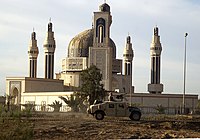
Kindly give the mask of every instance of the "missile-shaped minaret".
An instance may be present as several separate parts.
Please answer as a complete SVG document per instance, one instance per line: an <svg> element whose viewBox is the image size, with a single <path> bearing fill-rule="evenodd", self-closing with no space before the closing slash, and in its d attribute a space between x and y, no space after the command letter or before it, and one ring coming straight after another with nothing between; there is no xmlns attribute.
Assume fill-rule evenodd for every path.
<svg viewBox="0 0 200 140"><path fill-rule="evenodd" d="M123 55L124 65L124 75L132 75L132 63L134 55L132 47L131 38L129 35L126 40L126 45L124 49Z"/></svg>
<svg viewBox="0 0 200 140"><path fill-rule="evenodd" d="M33 31L31 35L31 39L29 43L28 53L29 57L29 77L34 78L38 77L37 76L37 59L39 52L37 45L36 35L37 34Z"/></svg>
<svg viewBox="0 0 200 140"><path fill-rule="evenodd" d="M126 45L124 49L123 56L123 63L124 67L123 65L124 71L124 75L130 76L130 80L129 83L130 89L129 88L128 93L132 93L133 91L131 90L132 88L132 63L134 55L134 53L132 47L131 38L129 35L126 40Z"/></svg>
<svg viewBox="0 0 200 140"><path fill-rule="evenodd" d="M54 75L54 54L56 46L54 36L54 32L52 30L52 26L53 26L51 22L49 22L48 27L48 31L46 35L46 39L45 39L43 47L44 47L45 57L45 78L49 79L53 79Z"/></svg>
<svg viewBox="0 0 200 140"><path fill-rule="evenodd" d="M151 45L150 49L151 61L151 82L152 83L148 84L148 89L149 93L158 94L162 93L163 91L163 84L160 83L160 71L161 61L160 58L161 60L162 45L161 47L159 32L158 27L155 27L153 33L154 33L153 36Z"/></svg>

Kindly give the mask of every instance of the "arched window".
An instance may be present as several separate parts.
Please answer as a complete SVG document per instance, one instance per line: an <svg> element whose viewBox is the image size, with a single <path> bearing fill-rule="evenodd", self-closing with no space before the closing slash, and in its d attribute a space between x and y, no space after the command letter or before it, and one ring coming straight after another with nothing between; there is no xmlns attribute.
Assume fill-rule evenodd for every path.
<svg viewBox="0 0 200 140"><path fill-rule="evenodd" d="M101 24L98 28L98 34L99 32L98 39L98 43L103 43L103 39L104 35L103 37L104 32L104 28Z"/></svg>
<svg viewBox="0 0 200 140"><path fill-rule="evenodd" d="M105 20L103 18L99 18L98 20L97 18L96 25L96 36L98 39L98 43L103 43L105 35Z"/></svg>

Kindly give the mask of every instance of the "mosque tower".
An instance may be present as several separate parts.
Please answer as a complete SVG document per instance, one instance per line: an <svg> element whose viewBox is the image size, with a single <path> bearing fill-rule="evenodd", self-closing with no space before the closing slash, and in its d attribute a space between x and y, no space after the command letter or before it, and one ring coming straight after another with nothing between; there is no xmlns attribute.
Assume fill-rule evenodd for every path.
<svg viewBox="0 0 200 140"><path fill-rule="evenodd" d="M37 59L39 52L37 45L36 35L37 34L33 31L31 35L31 39L29 45L28 51L29 59L29 77L34 78L38 77L37 76Z"/></svg>
<svg viewBox="0 0 200 140"><path fill-rule="evenodd" d="M54 77L54 54L56 46L54 36L54 32L52 30L52 26L53 26L51 22L49 22L48 27L48 31L46 35L46 39L45 39L43 47L44 47L45 57L45 78L49 79L53 79Z"/></svg>
<svg viewBox="0 0 200 140"><path fill-rule="evenodd" d="M150 47L151 63L151 82L152 83L148 84L148 89L149 93L157 94L161 94L163 91L163 84L160 83L160 70L161 62L160 60L162 48L160 41L160 39L158 27L155 27L154 30L154 34L152 40L151 47Z"/></svg>
<svg viewBox="0 0 200 140"><path fill-rule="evenodd" d="M134 53L132 47L131 38L132 37L128 36L126 41L126 45L124 49L123 56L123 63L124 67L123 65L124 71L124 75L130 76L130 83L129 81L130 86L129 93L130 93L134 92L132 90L132 66L133 68L132 63L134 55Z"/></svg>
<svg viewBox="0 0 200 140"><path fill-rule="evenodd" d="M89 47L89 66L91 65L95 65L101 70L102 74L102 82L104 86L105 90L110 91L112 90L112 49L110 39L110 27L112 22L112 18L110 10L110 6L106 3L103 4L99 6L99 10L98 12L94 12L93 31L94 31L93 42L93 47Z"/></svg>

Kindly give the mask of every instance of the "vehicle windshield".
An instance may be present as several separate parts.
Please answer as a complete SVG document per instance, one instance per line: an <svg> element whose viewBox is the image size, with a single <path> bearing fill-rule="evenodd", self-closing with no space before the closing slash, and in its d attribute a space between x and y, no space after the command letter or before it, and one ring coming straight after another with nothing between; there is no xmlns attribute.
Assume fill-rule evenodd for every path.
<svg viewBox="0 0 200 140"><path fill-rule="evenodd" d="M96 105L94 104L98 104L103 103L103 102L99 100L95 100L93 104Z"/></svg>

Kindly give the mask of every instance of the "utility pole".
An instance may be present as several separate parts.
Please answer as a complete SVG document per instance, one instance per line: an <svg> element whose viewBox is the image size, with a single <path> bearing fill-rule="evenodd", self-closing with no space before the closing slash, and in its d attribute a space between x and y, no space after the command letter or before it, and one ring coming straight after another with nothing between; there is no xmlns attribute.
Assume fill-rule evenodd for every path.
<svg viewBox="0 0 200 140"><path fill-rule="evenodd" d="M185 39L184 50L184 77L183 81L184 79L183 84L183 114L187 113L185 111L185 99L186 85L186 52L187 54L186 44L188 33L185 33L185 37L184 35Z"/></svg>

